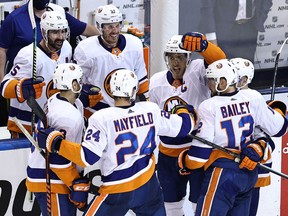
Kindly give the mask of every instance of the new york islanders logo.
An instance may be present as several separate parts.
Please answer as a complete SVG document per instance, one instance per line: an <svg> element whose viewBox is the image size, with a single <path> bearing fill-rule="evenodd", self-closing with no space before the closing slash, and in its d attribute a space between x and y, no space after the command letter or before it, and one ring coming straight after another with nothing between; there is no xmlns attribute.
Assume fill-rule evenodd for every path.
<svg viewBox="0 0 288 216"><path fill-rule="evenodd" d="M166 101L163 108L165 111L170 112L175 105L182 104L187 104L184 100L177 96L172 96L174 97L171 97L168 99Z"/></svg>

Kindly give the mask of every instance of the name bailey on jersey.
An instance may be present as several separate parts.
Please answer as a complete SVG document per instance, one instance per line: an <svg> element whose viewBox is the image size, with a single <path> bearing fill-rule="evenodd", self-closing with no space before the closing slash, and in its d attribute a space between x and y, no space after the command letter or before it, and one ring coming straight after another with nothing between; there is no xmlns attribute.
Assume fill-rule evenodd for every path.
<svg viewBox="0 0 288 216"><path fill-rule="evenodd" d="M220 107L223 119L224 118L225 118L233 116L246 114L250 113L249 104L249 102L243 102L241 103L229 104L225 106Z"/></svg>
<svg viewBox="0 0 288 216"><path fill-rule="evenodd" d="M135 127L140 127L153 124L153 118L152 113L149 112L149 113L132 116L120 119L114 120L114 127L116 132L127 130L131 129Z"/></svg>

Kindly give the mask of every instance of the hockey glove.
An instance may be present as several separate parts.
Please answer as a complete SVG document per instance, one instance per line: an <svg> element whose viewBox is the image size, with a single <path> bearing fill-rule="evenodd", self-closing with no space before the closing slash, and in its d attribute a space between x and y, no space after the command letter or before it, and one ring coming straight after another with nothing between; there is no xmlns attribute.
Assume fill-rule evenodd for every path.
<svg viewBox="0 0 288 216"><path fill-rule="evenodd" d="M88 192L90 188L90 182L88 178L83 177L81 178L75 179L72 183L70 196L69 197L70 200L79 210L84 211L84 209L87 205Z"/></svg>
<svg viewBox="0 0 288 216"><path fill-rule="evenodd" d="M36 99L40 97L42 93L42 87L46 85L45 84L42 79L34 80L31 78L24 78L20 80L19 80L15 88L17 100L21 103L22 103L26 100L31 96L35 98Z"/></svg>
<svg viewBox="0 0 288 216"><path fill-rule="evenodd" d="M206 50L208 46L208 42L205 36L205 35L202 34L198 32L189 32L184 35L183 36L181 41L182 43L182 47L179 48L181 48L188 51L195 52L202 52Z"/></svg>
<svg viewBox="0 0 288 216"><path fill-rule="evenodd" d="M188 154L189 149L185 149L187 150L184 150L179 154L178 159L179 174L182 175L189 175L191 172L191 170L186 167L185 159L187 154Z"/></svg>
<svg viewBox="0 0 288 216"><path fill-rule="evenodd" d="M194 124L195 126L198 118L198 114L194 107L192 105L186 104L187 105L181 104L177 104L179 105L176 105L172 108L171 113L172 114L189 113L192 118L193 118Z"/></svg>
<svg viewBox="0 0 288 216"><path fill-rule="evenodd" d="M43 149L47 149L50 152L54 153L58 153L61 143L64 138L64 135L60 132L53 129L55 128L47 128L49 129L40 128L37 133L37 138L39 147Z"/></svg>
<svg viewBox="0 0 288 216"><path fill-rule="evenodd" d="M240 169L245 168L249 170L254 170L258 163L259 162L262 160L264 153L265 148L262 146L260 142L257 142L249 144L246 148L245 148L241 151L240 158L239 167Z"/></svg>
<svg viewBox="0 0 288 216"><path fill-rule="evenodd" d="M92 107L96 105L99 101L103 99L103 97L101 93L100 92L101 89L99 87L89 84L83 84L81 92L80 99L82 102L84 107Z"/></svg>
<svg viewBox="0 0 288 216"><path fill-rule="evenodd" d="M287 112L287 109L286 104L281 101L275 100L269 100L265 102L269 105L267 106L269 106L274 110L281 114L281 115L285 117Z"/></svg>

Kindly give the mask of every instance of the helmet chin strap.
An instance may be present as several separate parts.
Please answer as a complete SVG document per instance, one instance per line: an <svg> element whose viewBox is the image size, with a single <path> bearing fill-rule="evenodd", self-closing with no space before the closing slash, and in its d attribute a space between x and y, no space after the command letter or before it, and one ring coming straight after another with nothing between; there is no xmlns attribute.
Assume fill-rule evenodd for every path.
<svg viewBox="0 0 288 216"><path fill-rule="evenodd" d="M80 87L79 90L75 91L72 87L71 91L76 94L81 92L82 88L82 85L79 84ZM80 94L79 95L80 97Z"/></svg>
<svg viewBox="0 0 288 216"><path fill-rule="evenodd" d="M53 51L49 48L48 41L49 40L48 37L46 41L46 39L44 39L45 41L45 45L49 52L53 53L54 51L54 53L59 51L60 49L61 51L61 48L57 50Z"/></svg>
<svg viewBox="0 0 288 216"><path fill-rule="evenodd" d="M218 95L223 92L227 90L229 86L227 83L226 86L223 90L218 89L219 85L218 81L216 84L216 90L219 94Z"/></svg>

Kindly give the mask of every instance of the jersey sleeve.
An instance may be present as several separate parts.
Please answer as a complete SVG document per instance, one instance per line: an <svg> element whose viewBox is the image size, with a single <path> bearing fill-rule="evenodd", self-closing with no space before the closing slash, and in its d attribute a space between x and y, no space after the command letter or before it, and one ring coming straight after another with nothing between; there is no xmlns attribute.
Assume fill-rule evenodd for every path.
<svg viewBox="0 0 288 216"><path fill-rule="evenodd" d="M204 58L206 65L208 65L216 61L221 59L225 59L226 57L226 55L221 48L214 44L210 42L208 42L208 46L206 50L205 51L198 53Z"/></svg>
<svg viewBox="0 0 288 216"><path fill-rule="evenodd" d="M266 133L270 136L273 136L278 137L282 136L286 133L288 124L287 119L279 113L267 105L263 97L258 97L256 101L255 99L251 105L251 106L255 106L257 111L256 122L256 126L258 126Z"/></svg>
<svg viewBox="0 0 288 216"><path fill-rule="evenodd" d="M61 156L56 154L51 154L49 155L50 159L50 167L52 171L56 174L58 178L62 180L68 187L72 185L73 180L80 177L80 176L76 168L75 164L72 163L72 162Z"/></svg>
<svg viewBox="0 0 288 216"><path fill-rule="evenodd" d="M199 106L198 112L200 121L197 131L196 135L206 140L213 142L214 138L215 128L214 130L214 125L215 117L209 108L209 106L205 103L201 103ZM212 151L211 147L199 141L194 139L188 152L188 159L190 160L187 160L186 164L189 169L196 169L204 166L205 164L208 160L210 156Z"/></svg>
<svg viewBox="0 0 288 216"><path fill-rule="evenodd" d="M23 78L31 78L32 76L32 62L26 57L28 56L24 49L21 49L16 57L14 61L14 65L10 72L4 76L3 80L1 84L1 94L6 98L16 98L15 88L19 80Z"/></svg>
<svg viewBox="0 0 288 216"><path fill-rule="evenodd" d="M171 114L159 108L160 109L156 112L159 112L160 120L160 129L158 135L160 136L179 137L183 137L187 136L187 134L191 133L194 127L194 124L192 119L188 113L175 114Z"/></svg>
<svg viewBox="0 0 288 216"><path fill-rule="evenodd" d="M82 144L80 145L76 143L67 140L63 140L61 143L61 148L60 146L59 154L68 159L72 161L76 164L82 167L86 167L92 165L98 161L102 155L102 153L106 146L107 145L106 140L106 135L103 129L98 125L102 124L94 118L90 117L89 121L89 125L85 132L84 138Z"/></svg>

